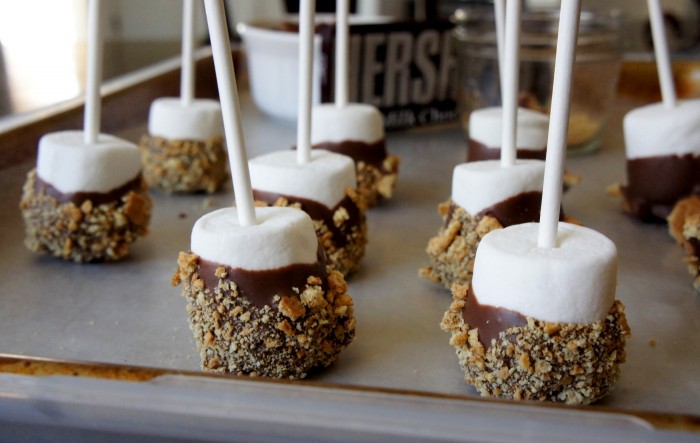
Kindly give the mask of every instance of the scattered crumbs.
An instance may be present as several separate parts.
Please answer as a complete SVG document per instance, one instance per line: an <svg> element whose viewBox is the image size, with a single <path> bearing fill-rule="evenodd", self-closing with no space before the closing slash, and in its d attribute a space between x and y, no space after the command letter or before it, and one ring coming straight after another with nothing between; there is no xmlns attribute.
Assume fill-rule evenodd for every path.
<svg viewBox="0 0 700 443"><path fill-rule="evenodd" d="M213 206L215 202L214 198L208 197L203 200L201 205L202 209L207 209Z"/></svg>
<svg viewBox="0 0 700 443"><path fill-rule="evenodd" d="M656 341L655 339L651 339L648 341L648 345L651 347L655 347L656 345Z"/></svg>
<svg viewBox="0 0 700 443"><path fill-rule="evenodd" d="M187 214L183 212L181 212L178 214L178 218L180 219L184 219L187 218Z"/></svg>

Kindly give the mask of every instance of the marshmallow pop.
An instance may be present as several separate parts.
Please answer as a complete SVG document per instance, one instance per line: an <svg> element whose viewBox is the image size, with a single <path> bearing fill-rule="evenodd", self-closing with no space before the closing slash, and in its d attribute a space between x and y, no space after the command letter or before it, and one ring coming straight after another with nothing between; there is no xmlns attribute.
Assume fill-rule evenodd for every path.
<svg viewBox="0 0 700 443"><path fill-rule="evenodd" d="M88 37L88 68L83 131L72 130L46 134L39 141L37 166L27 176L20 205L26 228L25 244L32 251L51 255L76 262L117 261L127 255L131 243L147 233L152 204L142 177L138 148L130 142L99 132L100 110L99 88L102 66L102 35L99 26L100 0L91 0L89 4Z"/></svg>
<svg viewBox="0 0 700 443"><path fill-rule="evenodd" d="M623 198L623 209L629 214L644 221L664 221L677 201L692 194L700 194L700 100L677 100L672 75L661 10L658 0L648 0L654 45L663 101L632 110L625 116L623 124L627 161L627 185L620 188Z"/></svg>
<svg viewBox="0 0 700 443"><path fill-rule="evenodd" d="M544 172L544 161L532 159L517 160L515 147L522 131L527 138L532 133L545 131L544 127L528 126L519 127L518 118L529 115L516 112L516 101L519 18L521 1L509 0L508 7L504 79L504 108L490 111L481 115L493 115L489 137L493 139L500 138L504 149L493 150L501 155L501 160L484 160L460 164L454 169L451 198L438 206L438 212L444 221L436 236L429 241L427 249L430 265L419 270L419 275L451 289L454 284L469 284L472 277L475 255L480 241L488 232L505 227L538 220L541 201Z"/></svg>
<svg viewBox="0 0 700 443"><path fill-rule="evenodd" d="M223 128L220 103L213 99L194 99L194 30L195 0L183 0L183 19L181 93L179 98L163 97L155 100L150 107L148 126L148 134L142 136L139 146L146 180L150 186L170 193L215 192L221 188L227 179L226 163L226 152L223 140Z"/></svg>
<svg viewBox="0 0 700 443"><path fill-rule="evenodd" d="M348 156L319 149L311 150L310 137L311 120L310 115L313 56L314 2L307 7L304 0L304 14L300 14L299 95L297 149L274 152L251 159L249 166L254 196L258 205L292 206L307 212L312 218L320 242L324 249L329 266L346 276L356 271L364 254L367 241L367 226L365 212L365 201L358 195L354 161Z"/></svg>
<svg viewBox="0 0 700 443"><path fill-rule="evenodd" d="M190 252L180 252L177 270L171 283L184 285L182 293L187 300L188 321L201 357L202 368L207 371L282 378L303 378L312 368L329 366L353 339L355 324L352 299L347 293L347 286L341 274L328 268L311 219L305 212L291 208L254 206L245 150L223 0L204 0L210 33L236 199L236 207L221 209L202 216L193 227Z"/></svg>
<svg viewBox="0 0 700 443"><path fill-rule="evenodd" d="M616 247L607 237L591 229L558 221L562 189L571 73L580 9L579 0L563 1L560 18L553 97L552 125L549 130L545 177L540 223L525 223L490 232L479 242L471 285L454 285L453 302L443 318L441 327L451 334L451 343L455 348L467 383L472 385L484 396L581 404L591 403L607 395L619 376L619 365L625 361L625 341L629 333L622 303L615 300L616 274Z"/></svg>
<svg viewBox="0 0 700 443"><path fill-rule="evenodd" d="M348 0L337 0L335 63L335 103L315 106L312 111L312 124L311 141L313 148L324 149L349 156L355 161L359 196L364 200L367 207L373 207L382 199L392 198L398 176L399 160L397 156L388 154L386 149L383 118L380 112L373 106L357 103L348 103L348 18L349 4Z"/></svg>

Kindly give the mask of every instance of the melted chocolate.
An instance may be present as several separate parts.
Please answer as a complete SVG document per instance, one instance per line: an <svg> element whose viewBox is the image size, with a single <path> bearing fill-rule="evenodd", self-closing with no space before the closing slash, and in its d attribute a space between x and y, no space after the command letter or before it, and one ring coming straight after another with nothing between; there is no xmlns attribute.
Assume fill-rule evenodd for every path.
<svg viewBox="0 0 700 443"><path fill-rule="evenodd" d="M664 221L671 211L678 200L686 196L694 194L700 194L700 157L692 154L686 154L681 156L677 155L647 157L627 160L627 169L628 185L621 188L625 198L629 213L643 220L650 221Z"/></svg>
<svg viewBox="0 0 700 443"><path fill-rule="evenodd" d="M348 241L347 236L351 234L350 227L357 226L361 221L361 212L355 203L346 195L334 208L330 208L316 201L288 195L262 191L253 190L253 195L255 200L264 201L272 206L281 196L291 203L301 203L301 209L307 213L314 220L323 220L326 225L333 235L333 241L336 247L342 247L346 245ZM333 221L333 215L337 209L341 206L345 208L350 218L338 228Z"/></svg>
<svg viewBox="0 0 700 443"><path fill-rule="evenodd" d="M330 142L324 142L313 145L313 149L322 149L346 155L352 158L357 162L361 161L367 164L373 165L380 168L387 155L384 138L374 143L368 143L350 140L336 143Z"/></svg>
<svg viewBox="0 0 700 443"><path fill-rule="evenodd" d="M533 191L521 193L498 203L481 211L479 215L488 215L497 219L504 228L513 225L539 221L542 196L542 192Z"/></svg>
<svg viewBox="0 0 700 443"><path fill-rule="evenodd" d="M483 210L478 215L487 215L496 218L503 227L530 222L538 222L540 218L540 213L542 193L538 191L531 191L518 194ZM453 203L450 207L446 216L444 226L447 227L451 221L453 217L456 204ZM564 213L560 210L560 220L564 220Z"/></svg>
<svg viewBox="0 0 700 443"><path fill-rule="evenodd" d="M199 260L197 273L204 282L207 288L213 291L218 285L219 279L215 274L216 269L222 266L226 269L227 275L225 279L236 283L239 295L248 299L255 306L262 309L266 304L277 310L277 305L273 301L274 296L285 297L298 297L305 287L309 276L319 277L322 281L321 287L324 291L328 291L327 272L325 265L325 256L322 248L319 244L317 263L309 264L296 264L269 270L258 270L252 271L226 266L202 259ZM298 289L299 293L295 292L294 288Z"/></svg>
<svg viewBox="0 0 700 443"><path fill-rule="evenodd" d="M491 346L492 339L497 339L500 333L505 331L512 327L522 326L527 324L526 317L518 312L502 308L486 305L479 304L476 294L473 291L472 287L469 287L467 296L462 312L463 319L470 329L478 328L478 338L481 344L487 349Z"/></svg>
<svg viewBox="0 0 700 443"><path fill-rule="evenodd" d="M123 185L107 192L86 192L64 193L58 190L51 184L42 180L37 173L35 185L35 192L39 195L43 194L48 195L54 198L60 203L72 202L78 206L89 199L95 205L118 201L126 194L131 191L140 190L142 178L140 172L135 178L127 182Z"/></svg>
<svg viewBox="0 0 700 443"><path fill-rule="evenodd" d="M467 161L469 162L485 160L496 160L501 158L500 148L492 148L485 145L472 139L469 139L467 151ZM545 160L546 153L546 149L542 149L518 148L516 152L517 158L522 159L532 159Z"/></svg>

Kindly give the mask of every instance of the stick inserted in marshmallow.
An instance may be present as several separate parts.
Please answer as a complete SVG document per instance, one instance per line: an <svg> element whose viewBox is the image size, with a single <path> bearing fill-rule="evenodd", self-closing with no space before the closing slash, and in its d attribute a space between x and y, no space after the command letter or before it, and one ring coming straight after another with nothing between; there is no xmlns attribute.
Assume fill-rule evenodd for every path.
<svg viewBox="0 0 700 443"><path fill-rule="evenodd" d="M93 144L97 142L98 135L100 131L101 107L100 84L101 84L103 57L103 33L100 24L101 8L101 4L100 0L90 0L88 11L88 20L87 57L88 61L86 77L86 87L84 117L84 140L85 144Z"/></svg>
<svg viewBox="0 0 700 443"><path fill-rule="evenodd" d="M651 25L653 43L658 73L664 106L668 108L672 108L676 106L676 96L667 42L665 33L664 20L659 0L648 0L648 7Z"/></svg>
<svg viewBox="0 0 700 443"><path fill-rule="evenodd" d="M507 4L505 33L504 63L501 75L503 114L501 157L501 167L510 167L514 165L516 157L517 117L517 102L519 75L519 44L521 0L509 0Z"/></svg>
<svg viewBox="0 0 700 443"><path fill-rule="evenodd" d="M227 24L222 0L205 0L205 6L215 68L224 122L224 129L227 142L229 159L239 222L241 226L249 226L257 224L255 213L242 125L240 117L240 109Z"/></svg>
<svg viewBox="0 0 700 443"><path fill-rule="evenodd" d="M541 213L538 240L538 246L544 248L552 248L557 247L557 232L559 221L563 184L563 177L570 106L572 76L580 16L580 0L569 0L562 3L560 14L554 73L550 123L549 127Z"/></svg>

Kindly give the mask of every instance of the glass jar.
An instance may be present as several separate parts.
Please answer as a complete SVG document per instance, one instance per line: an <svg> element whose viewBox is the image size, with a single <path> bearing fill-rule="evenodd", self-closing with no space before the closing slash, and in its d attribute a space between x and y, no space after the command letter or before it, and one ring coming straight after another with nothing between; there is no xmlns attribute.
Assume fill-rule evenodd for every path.
<svg viewBox="0 0 700 443"><path fill-rule="evenodd" d="M619 19L609 16L601 16L582 11L580 22L573 76L569 127L567 144L569 153L585 153L595 151L599 146L601 133L614 100L620 67L620 53L618 33ZM458 93L458 103L460 119L467 135L470 114L473 109L501 105L495 26L492 8L459 8L453 16L455 27L453 35L456 52L459 84ZM520 43L519 105L547 113L550 109L559 15L558 10L524 11L522 18Z"/></svg>

